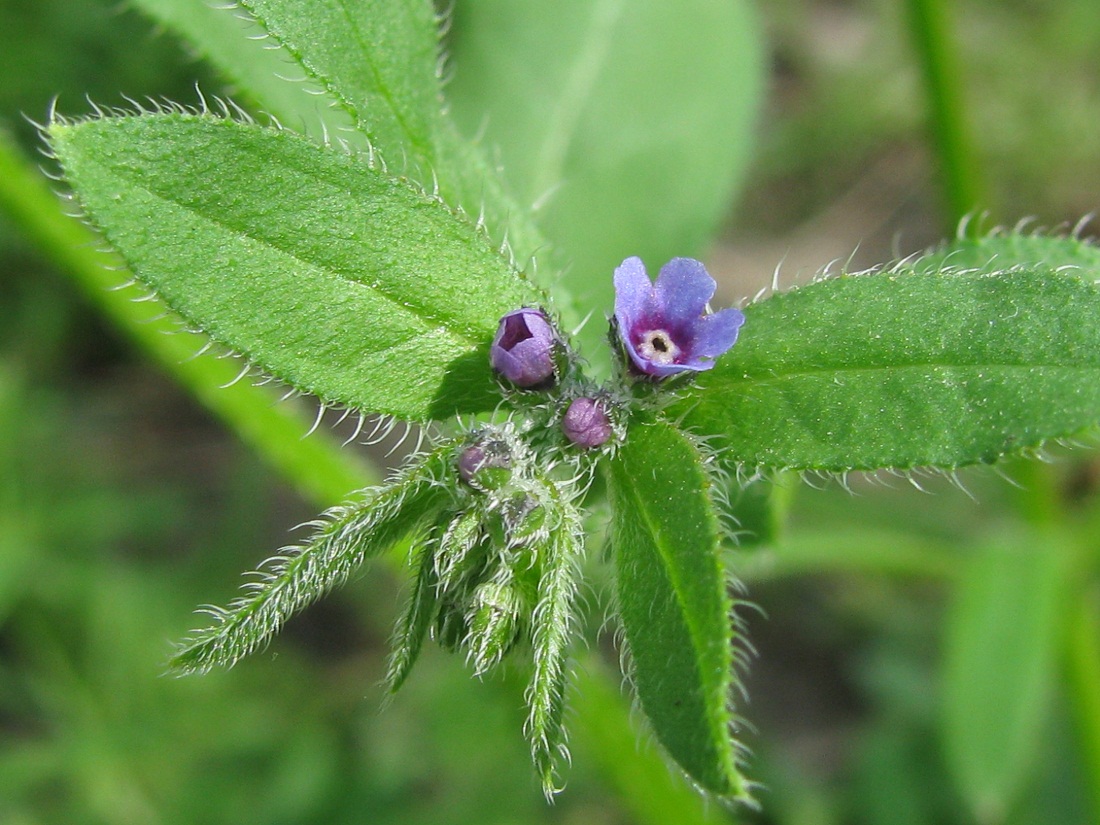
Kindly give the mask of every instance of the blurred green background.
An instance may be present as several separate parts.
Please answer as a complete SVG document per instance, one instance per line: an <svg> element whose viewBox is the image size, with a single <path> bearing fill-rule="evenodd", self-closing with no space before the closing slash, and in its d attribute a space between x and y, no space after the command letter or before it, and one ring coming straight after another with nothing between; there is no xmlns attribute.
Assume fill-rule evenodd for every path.
<svg viewBox="0 0 1100 825"><path fill-rule="evenodd" d="M471 680L459 660L431 649L402 693L386 708L379 683L402 583L382 565L296 620L267 650L226 673L182 680L162 676L171 643L194 625L194 605L231 599L241 570L251 569L315 511L102 319L41 249L0 212L0 823L622 823L677 820L639 812L609 764L596 724L579 719L568 789L548 808L533 777L522 736L521 679ZM1010 605L999 626L1025 625L1042 586L1031 557L1064 552L1095 568L1100 464L1090 450L1056 451L1054 464L1004 468L1025 492L990 470L962 472L962 489L946 480L858 479L799 486L779 541L730 553L759 610L745 613L757 657L748 676L751 774L763 782L762 812L685 809L681 821L784 823L1088 823L1097 817L1098 754L1088 757L1088 702L1096 595L1090 579L1083 600L1055 591L1051 615L1067 613L1036 645L1039 675L1018 672L982 634L968 636L984 598L957 581L1002 581L985 570L990 547L1014 547L999 602ZM731 302L766 286L781 259L781 284L799 283L834 258L870 266L939 241L952 223L905 4L891 0L777 0L758 4L766 29L770 81L750 179L708 261ZM1097 207L1100 177L1100 14L1092 0L967 0L949 5L958 83L991 224L1033 216L1039 226L1071 225ZM69 116L89 111L85 96L108 105L126 105L120 94L194 101L194 84L217 90L221 82L164 32L112 0L0 0L0 123L32 159L40 149L31 120L44 121L52 99ZM1019 769L984 808L965 779L967 756L949 742L969 720L951 720L943 696L975 683L950 650L983 654L982 671L1028 682ZM611 633L600 631L607 603L597 584L590 596L592 651L614 665ZM636 743L630 739L615 752L628 764ZM1010 635L1008 652L1027 645ZM606 577L595 558L593 581Z"/></svg>

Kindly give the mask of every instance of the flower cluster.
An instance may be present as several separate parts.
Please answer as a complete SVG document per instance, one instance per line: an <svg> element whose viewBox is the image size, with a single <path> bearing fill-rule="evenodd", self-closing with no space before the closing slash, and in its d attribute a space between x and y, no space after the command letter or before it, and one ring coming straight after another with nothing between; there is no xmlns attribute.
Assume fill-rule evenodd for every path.
<svg viewBox="0 0 1100 825"><path fill-rule="evenodd" d="M656 282L651 282L641 258L629 257L614 271L615 309L612 325L620 340L622 357L628 373L657 380L680 374L707 370L736 342L745 315L733 307L710 313L708 306L717 286L701 262L690 258L674 258L661 268ZM558 383L557 355L565 345L546 312L537 308L521 308L503 316L489 353L492 367L507 384L522 390L549 390ZM598 448L613 438L612 412L607 393L599 394L575 394L564 400L560 428L569 442L583 449Z"/></svg>

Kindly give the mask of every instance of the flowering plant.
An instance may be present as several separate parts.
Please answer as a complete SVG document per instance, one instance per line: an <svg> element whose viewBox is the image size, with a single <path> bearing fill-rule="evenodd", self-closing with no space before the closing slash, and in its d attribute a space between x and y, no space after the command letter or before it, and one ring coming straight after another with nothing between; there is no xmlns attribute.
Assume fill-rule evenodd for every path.
<svg viewBox="0 0 1100 825"><path fill-rule="evenodd" d="M843 474L853 470L954 469L1025 454L1100 422L1100 289L1093 280L1094 250L1072 238L1041 238L1020 261L1016 236L959 240L943 249L868 272L850 273L711 313L715 282L691 253L694 232L679 232L654 283L631 242L616 237L613 258L584 233L588 214L565 193L551 218L526 207L440 104L435 13L427 1L363 2L350 26L338 4L245 0L240 4L331 108L284 99L261 81L249 90L287 123L260 124L232 103L201 98L193 108L154 105L80 121L52 117L46 136L80 207L125 259L138 279L182 319L252 368L332 407L418 425L430 442L390 479L327 511L305 543L280 551L242 595L179 647L171 666L184 673L231 665L268 642L290 616L351 577L365 561L407 541L415 575L386 678L392 690L405 682L426 638L464 654L479 677L512 656L529 660L525 735L546 794L558 789L566 751L565 710L586 548L606 533L615 574L614 596L633 688L656 739L697 786L722 799L751 800L733 703L747 647L723 554L748 514L737 494L750 483L789 471ZM736 165L723 131L701 124L683 139L705 141L668 172L676 181L695 175L694 158L730 182ZM727 192L702 190L692 224L712 223ZM676 219L658 203L637 238ZM598 177L579 160L572 171L585 186ZM736 30L740 6L730 3L721 25ZM720 67L727 49L694 50Z"/></svg>

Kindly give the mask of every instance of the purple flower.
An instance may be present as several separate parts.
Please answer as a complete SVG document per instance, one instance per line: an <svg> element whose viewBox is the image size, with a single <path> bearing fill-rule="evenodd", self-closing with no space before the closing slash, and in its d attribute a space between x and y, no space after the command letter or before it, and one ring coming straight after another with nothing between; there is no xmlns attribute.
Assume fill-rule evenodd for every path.
<svg viewBox="0 0 1100 825"><path fill-rule="evenodd" d="M716 284L699 261L688 258L674 258L661 269L656 282L652 284L640 257L627 258L615 271L614 284L616 293L615 314L619 334L635 369L646 375L664 377L687 371L710 370L715 359L732 348L745 317L737 308L731 308L705 315L706 305L716 290Z"/></svg>
<svg viewBox="0 0 1100 825"><path fill-rule="evenodd" d="M598 399L587 397L580 397L572 401L562 420L562 429L567 438L575 445L587 449L598 447L608 441L612 434L612 426L604 403Z"/></svg>
<svg viewBox="0 0 1100 825"><path fill-rule="evenodd" d="M546 315L541 309L525 308L507 314L501 319L498 331L491 346L490 359L492 367L506 379L517 386L524 388L531 388L552 383L554 376L554 348L557 336Z"/></svg>

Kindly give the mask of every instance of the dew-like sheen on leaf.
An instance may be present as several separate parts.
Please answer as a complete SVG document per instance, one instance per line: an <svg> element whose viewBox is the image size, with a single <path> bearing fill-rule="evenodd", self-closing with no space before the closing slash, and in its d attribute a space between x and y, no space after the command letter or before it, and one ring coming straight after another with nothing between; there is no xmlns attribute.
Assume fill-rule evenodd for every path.
<svg viewBox="0 0 1100 825"><path fill-rule="evenodd" d="M747 797L747 787L736 766L736 746L731 737L730 691L734 681L731 606L719 553L719 527L710 493L710 481L698 450L685 435L666 422L634 422L628 437L608 466L609 493L614 512L612 538L620 613L633 664L633 679L643 709L658 740L695 782L710 792L726 797Z"/></svg>
<svg viewBox="0 0 1100 825"><path fill-rule="evenodd" d="M1100 422L1100 290L1091 280L1046 266L992 273L985 271L921 271L917 268L834 278L770 297L745 309L746 320L738 345L683 393L671 412L682 416L686 427L714 439L726 463L754 467L827 470L929 467L950 468L993 461L1037 447L1050 439L1074 435Z"/></svg>
<svg viewBox="0 0 1100 825"><path fill-rule="evenodd" d="M368 164L365 159L318 146L291 133L206 116L159 114L50 125L51 143L83 207L142 280L191 323L293 387L349 407L417 421L492 408L500 399L488 363L488 350L501 315L523 305L545 305L545 299L472 224L434 198Z"/></svg>

